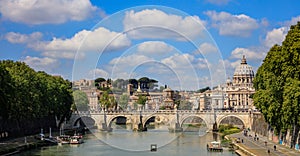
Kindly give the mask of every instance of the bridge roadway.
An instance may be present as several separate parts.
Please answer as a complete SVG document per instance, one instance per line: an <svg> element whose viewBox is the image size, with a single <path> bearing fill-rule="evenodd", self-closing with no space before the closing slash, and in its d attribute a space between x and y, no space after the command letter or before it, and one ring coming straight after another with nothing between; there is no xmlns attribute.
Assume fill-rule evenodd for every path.
<svg viewBox="0 0 300 156"><path fill-rule="evenodd" d="M106 130L110 131L112 122L117 118L121 118L126 119L126 124L133 124L133 130L137 130L140 128L139 125L145 128L147 121L148 123L151 118L155 117L155 123L160 123L167 124L170 130L178 130L182 129L183 123L189 119L198 118L202 119L208 129L209 130L213 130L213 126L216 122L216 126L219 126L222 121L228 117L232 117L240 120L245 128L251 128L252 123L253 121L253 112L244 110L240 111L222 110L215 111L207 110L143 110L141 111L93 111L79 112L73 113L71 119L67 123L66 127L73 128L80 125L80 120L84 122L87 127L93 127L97 126L99 129ZM260 112L254 112L255 114Z"/></svg>

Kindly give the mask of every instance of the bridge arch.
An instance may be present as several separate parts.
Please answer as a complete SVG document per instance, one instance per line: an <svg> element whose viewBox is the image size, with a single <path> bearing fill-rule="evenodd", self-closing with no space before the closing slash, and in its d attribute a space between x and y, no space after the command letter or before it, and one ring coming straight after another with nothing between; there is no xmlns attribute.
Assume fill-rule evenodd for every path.
<svg viewBox="0 0 300 156"><path fill-rule="evenodd" d="M179 124L180 122L180 127L182 127L184 122L185 121L189 118L194 117L199 118L203 120L207 128L208 126L209 128L208 122L205 120L206 119L198 115L189 115L184 117L180 120Z"/></svg>
<svg viewBox="0 0 300 156"><path fill-rule="evenodd" d="M247 126L246 122L247 123L243 118L237 115L224 115L226 116L222 116L217 122L217 125L220 126L220 125L224 119L230 118L234 118L237 119L242 122L243 126L246 127Z"/></svg>
<svg viewBox="0 0 300 156"><path fill-rule="evenodd" d="M96 119L92 117L86 116L81 116L77 117L74 121L72 125L74 127L79 127L84 125L82 125L83 123L86 127L91 128L95 126L96 126Z"/></svg>
<svg viewBox="0 0 300 156"><path fill-rule="evenodd" d="M157 117L159 117L161 122L163 122L163 119L166 118L162 115L157 113L153 113L153 114L148 115L144 118L146 119L143 119L143 126L145 127L147 123L151 118L155 117L155 122L157 119Z"/></svg>
<svg viewBox="0 0 300 156"><path fill-rule="evenodd" d="M127 117L124 115L117 115L112 117L107 121L107 126L111 128L111 125L114 120L118 118L126 118L127 121Z"/></svg>

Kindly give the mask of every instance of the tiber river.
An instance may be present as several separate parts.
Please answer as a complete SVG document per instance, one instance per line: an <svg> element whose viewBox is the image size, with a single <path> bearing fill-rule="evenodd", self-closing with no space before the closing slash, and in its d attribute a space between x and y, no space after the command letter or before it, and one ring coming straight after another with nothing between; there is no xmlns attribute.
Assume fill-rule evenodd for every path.
<svg viewBox="0 0 300 156"><path fill-rule="evenodd" d="M95 129L92 134L88 134L84 136L84 143L79 145L63 145L51 146L25 152L17 155L28 156L46 156L50 155L57 156L128 156L207 156L236 156L235 153L226 149L222 152L209 152L206 148L207 143L214 140L212 133L207 133L199 131L193 132L174 133L170 133L165 125L157 125L151 129L149 127L147 132L134 132L127 126L113 125L114 130L111 132L102 132ZM150 152L150 144L156 144L158 148L156 152ZM220 136L214 136L215 138Z"/></svg>

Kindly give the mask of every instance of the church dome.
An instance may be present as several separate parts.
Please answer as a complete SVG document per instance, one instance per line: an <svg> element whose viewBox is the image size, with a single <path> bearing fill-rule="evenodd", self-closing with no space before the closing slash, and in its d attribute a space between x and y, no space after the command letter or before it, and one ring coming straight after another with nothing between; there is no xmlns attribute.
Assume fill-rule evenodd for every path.
<svg viewBox="0 0 300 156"><path fill-rule="evenodd" d="M245 56L244 55L241 61L241 64L235 69L234 76L243 76L241 75L247 76L254 77L254 73L252 68L249 64L248 66Z"/></svg>

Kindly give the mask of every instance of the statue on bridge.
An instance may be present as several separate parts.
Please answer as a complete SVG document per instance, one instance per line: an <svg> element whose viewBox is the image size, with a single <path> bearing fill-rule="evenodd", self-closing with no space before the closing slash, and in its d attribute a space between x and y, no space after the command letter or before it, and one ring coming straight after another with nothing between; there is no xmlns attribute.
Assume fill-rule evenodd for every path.
<svg viewBox="0 0 300 156"><path fill-rule="evenodd" d="M147 131L147 128L145 124L145 128L142 121L143 116L142 115L142 111L140 111L140 123L138 125L138 131Z"/></svg>

